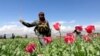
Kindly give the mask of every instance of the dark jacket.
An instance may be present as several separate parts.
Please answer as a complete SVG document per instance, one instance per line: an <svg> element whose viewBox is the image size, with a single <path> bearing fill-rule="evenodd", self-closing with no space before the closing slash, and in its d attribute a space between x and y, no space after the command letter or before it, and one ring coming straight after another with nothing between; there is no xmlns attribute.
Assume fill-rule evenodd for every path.
<svg viewBox="0 0 100 56"><path fill-rule="evenodd" d="M27 27L34 27L35 25L35 30L39 23L39 20L35 20L34 22L30 23L24 22L24 21L21 23ZM43 33L39 33L38 31L34 30L37 35L41 35L42 34L42 35L51 36L51 30L48 31L50 32ZM47 26L50 28L48 21L46 19Z"/></svg>

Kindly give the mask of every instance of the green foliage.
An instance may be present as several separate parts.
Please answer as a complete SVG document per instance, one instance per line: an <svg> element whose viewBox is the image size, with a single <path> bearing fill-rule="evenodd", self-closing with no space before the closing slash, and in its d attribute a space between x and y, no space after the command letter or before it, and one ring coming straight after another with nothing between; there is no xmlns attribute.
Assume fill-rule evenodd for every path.
<svg viewBox="0 0 100 56"><path fill-rule="evenodd" d="M24 38L21 36L17 36L14 38Z"/></svg>
<svg viewBox="0 0 100 56"><path fill-rule="evenodd" d="M98 37L96 38L95 38L91 41L93 42L89 42L87 43L80 39L76 40L77 41L73 44L69 45L65 43L64 42L63 38L61 41L58 39L54 39L52 43L47 45L47 46L41 48L41 47L37 39L27 38L28 39L24 38L26 39L22 38L10 39L0 39L0 56L36 56L40 54L43 54L43 56L100 56L100 38ZM36 51L31 54L25 52L24 47L25 49L25 47L29 42L33 42L37 44L37 46Z"/></svg>

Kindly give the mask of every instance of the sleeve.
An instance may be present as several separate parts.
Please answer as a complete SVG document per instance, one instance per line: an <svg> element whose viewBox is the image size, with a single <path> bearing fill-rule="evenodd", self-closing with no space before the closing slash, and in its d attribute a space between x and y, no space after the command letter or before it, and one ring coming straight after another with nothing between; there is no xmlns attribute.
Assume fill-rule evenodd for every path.
<svg viewBox="0 0 100 56"><path fill-rule="evenodd" d="M47 24L49 28L48 36L51 36L51 31L50 26L48 21L47 20Z"/></svg>
<svg viewBox="0 0 100 56"><path fill-rule="evenodd" d="M27 27L31 27L36 26L37 22L35 21L31 23L28 23L23 21L22 24Z"/></svg>
<svg viewBox="0 0 100 56"><path fill-rule="evenodd" d="M49 22L47 20L47 24L50 29L50 27Z"/></svg>

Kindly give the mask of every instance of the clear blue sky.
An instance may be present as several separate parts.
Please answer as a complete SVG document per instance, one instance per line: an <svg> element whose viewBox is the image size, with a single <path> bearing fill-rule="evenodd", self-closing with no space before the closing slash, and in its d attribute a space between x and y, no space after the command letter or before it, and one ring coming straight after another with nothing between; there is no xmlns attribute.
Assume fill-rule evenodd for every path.
<svg viewBox="0 0 100 56"><path fill-rule="evenodd" d="M0 25L3 25L7 23L8 22L15 22L19 20L19 18L23 17L24 19L28 21L35 20L37 17L38 19L38 14L40 11L44 11L46 15L46 17L49 22L57 21L61 20L59 21L67 21L74 20L78 22L80 24L89 24L91 23L100 21L100 0L0 0Z"/></svg>

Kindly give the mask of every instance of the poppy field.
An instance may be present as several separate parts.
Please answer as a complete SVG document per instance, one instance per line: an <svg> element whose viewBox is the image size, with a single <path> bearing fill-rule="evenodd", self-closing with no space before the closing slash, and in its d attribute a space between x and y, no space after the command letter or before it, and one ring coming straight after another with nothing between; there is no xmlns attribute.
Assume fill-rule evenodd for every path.
<svg viewBox="0 0 100 56"><path fill-rule="evenodd" d="M75 27L75 31L70 33L67 33L63 36L61 36L61 33L60 28L61 24L57 23L53 25L55 30L57 30L59 33L59 37L54 38L53 36L46 36L42 38L43 42L44 40L45 46L39 45L41 44L38 38L16 38L16 37L12 39L0 39L0 56L100 56L100 36L97 36L93 35L95 30L95 26L94 25L90 25L85 28L86 32L86 34L82 35L81 34L81 33L84 28L81 26L77 26Z"/></svg>
<svg viewBox="0 0 100 56"><path fill-rule="evenodd" d="M96 37L92 39L91 37L91 41L89 41L87 42L86 40L79 37L77 37L76 41L73 42L67 41L62 37L60 40L59 37L54 39L53 39L51 43L47 44L45 47L41 47L39 43L38 39L34 38L26 38L28 39L23 38L9 39L0 39L0 56L100 56L100 37ZM27 44L31 44L29 43L33 44L31 43L35 44L33 45L34 49L31 49L30 47L29 51L26 50L27 46L26 48Z"/></svg>

